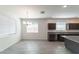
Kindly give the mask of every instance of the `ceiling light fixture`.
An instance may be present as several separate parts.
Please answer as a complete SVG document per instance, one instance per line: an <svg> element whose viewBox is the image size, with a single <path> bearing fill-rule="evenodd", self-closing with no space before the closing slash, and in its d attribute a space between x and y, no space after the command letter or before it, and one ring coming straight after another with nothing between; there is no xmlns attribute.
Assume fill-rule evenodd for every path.
<svg viewBox="0 0 79 59"><path fill-rule="evenodd" d="M68 5L64 5L63 8L66 8L67 6Z"/></svg>

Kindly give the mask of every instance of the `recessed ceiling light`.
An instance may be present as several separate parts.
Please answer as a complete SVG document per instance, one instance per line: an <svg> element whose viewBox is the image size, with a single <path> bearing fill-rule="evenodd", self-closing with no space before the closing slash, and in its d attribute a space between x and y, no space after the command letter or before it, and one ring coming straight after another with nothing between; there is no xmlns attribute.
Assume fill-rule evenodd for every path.
<svg viewBox="0 0 79 59"><path fill-rule="evenodd" d="M67 6L68 5L64 5L63 8L66 8Z"/></svg>

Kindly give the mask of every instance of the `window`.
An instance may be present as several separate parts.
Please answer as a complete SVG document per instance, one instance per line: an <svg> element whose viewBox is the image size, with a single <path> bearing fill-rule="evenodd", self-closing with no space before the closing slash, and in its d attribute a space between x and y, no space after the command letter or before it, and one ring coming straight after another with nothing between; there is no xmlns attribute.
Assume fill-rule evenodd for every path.
<svg viewBox="0 0 79 59"><path fill-rule="evenodd" d="M64 22L57 22L56 25L56 30L66 30L66 23Z"/></svg>
<svg viewBox="0 0 79 59"><path fill-rule="evenodd" d="M27 24L26 29L27 33L38 33L38 23L34 22L27 21L26 24Z"/></svg>

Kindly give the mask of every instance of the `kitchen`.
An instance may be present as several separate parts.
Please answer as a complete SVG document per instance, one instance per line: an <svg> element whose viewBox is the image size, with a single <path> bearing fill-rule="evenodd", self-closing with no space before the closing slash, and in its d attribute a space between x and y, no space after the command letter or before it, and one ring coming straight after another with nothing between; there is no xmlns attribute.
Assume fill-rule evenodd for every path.
<svg viewBox="0 0 79 59"><path fill-rule="evenodd" d="M1 54L5 54L6 53L6 54L11 54L12 52L13 54L17 54L18 53L18 54L21 54L22 53L22 54L39 54L40 53L40 54L48 54L49 53L49 54L61 54L62 53L62 54L73 54L69 51L74 50L72 52L74 51L74 53L79 53L78 51L78 47L79 45L78 45L78 37L79 37L79 13L78 12L79 12L79 6L71 6L71 5L41 5L41 6L40 5L36 5L36 6L32 5L29 6L29 5L26 5L26 6L17 6L16 4L15 6L0 6L0 11L1 11L1 14L3 17L4 15L8 15L8 16L6 16L6 18L8 18L7 20L8 20L7 22L6 19L4 19L5 17L1 18L4 19L4 21L3 22L1 21L0 25L1 24L2 27L2 24L4 24L4 21L6 21L5 23L10 25L9 26L7 25L6 27L3 25L4 27L1 28L1 32L3 32L3 33L6 32L6 33L11 31L11 34L10 35L9 34L6 34L5 36L3 36L3 38L1 38L1 41L0 41L1 43L0 43L0 46L1 47L0 50L1 52L0 52ZM3 28L7 29L7 31L3 30ZM8 21L11 21L11 23L10 22L8 23ZM12 27L9 29L9 27ZM7 12L7 10L9 11ZM13 20L11 21L11 19ZM2 13L4 13L2 14ZM3 14L5 14L3 15ZM13 30L13 29L15 29ZM7 36L9 36L7 37ZM76 41L74 42L74 41ZM15 44L13 45L13 44ZM9 18L10 17L10 18ZM12 24L13 23L13 24ZM10 24L11 24L11 25ZM9 30L8 30L9 29ZM5 38L4 38L5 37ZM7 39L7 40L6 39ZM5 40L6 40L6 41ZM48 49L49 48L49 49Z"/></svg>

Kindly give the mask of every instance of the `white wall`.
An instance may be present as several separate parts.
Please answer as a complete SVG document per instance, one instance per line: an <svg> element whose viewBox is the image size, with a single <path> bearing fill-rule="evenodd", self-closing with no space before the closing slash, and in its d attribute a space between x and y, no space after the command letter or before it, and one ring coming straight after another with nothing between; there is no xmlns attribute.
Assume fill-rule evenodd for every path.
<svg viewBox="0 0 79 59"><path fill-rule="evenodd" d="M20 21L18 19L14 19L12 20L16 21L16 33L9 34L4 37L0 38L0 51L2 51L14 44L20 40ZM6 27L5 31L7 29ZM9 20L11 20L10 18Z"/></svg>
<svg viewBox="0 0 79 59"><path fill-rule="evenodd" d="M35 19L29 20L32 21L38 22L38 27L39 33L34 33L36 34L32 33L26 33L26 25L22 23L23 20L25 21L29 21L27 19L22 19L21 22L22 32L21 36L22 38L23 39L27 39L25 40L30 39L28 40L32 39L31 40L33 39L38 40L47 40L47 33L48 31L47 24L50 23L62 22L69 23L79 23L79 19L60 19L58 20L54 19L56 20L52 19L41 19L43 20L38 19L34 20Z"/></svg>
<svg viewBox="0 0 79 59"><path fill-rule="evenodd" d="M5 15L12 18L12 20L16 22L16 33L13 33L13 34L9 34L4 37L0 38L0 52L11 46L11 45L15 44L16 42L20 41L21 38L20 37L21 30L20 29L22 28L20 27L20 19L17 17L19 15L15 14L16 12L15 12L15 8L12 9L12 7L9 8L9 7L6 6L0 6L0 15L4 14ZM17 16L15 17L15 15L17 15ZM8 19L11 20L11 19ZM5 29L6 30L7 28ZM13 11L14 11L14 12ZM15 12L15 13L14 12Z"/></svg>
<svg viewBox="0 0 79 59"><path fill-rule="evenodd" d="M29 21L35 22L34 21L38 23L38 33L27 33L26 30L26 26L27 25L23 24L23 22L21 23L22 31L22 39L32 39L45 40L47 39L47 25L45 21L46 20L28 20ZM21 21L23 21L22 19ZM26 20L26 21L27 21L27 20Z"/></svg>
<svg viewBox="0 0 79 59"><path fill-rule="evenodd" d="M16 27L16 33L8 34L4 37L0 38L0 51L2 51L7 48L9 47L20 40L20 21L15 19L12 20L16 21L17 24L16 25L17 29ZM5 31L7 29L6 27ZM10 18L9 20L11 20Z"/></svg>

